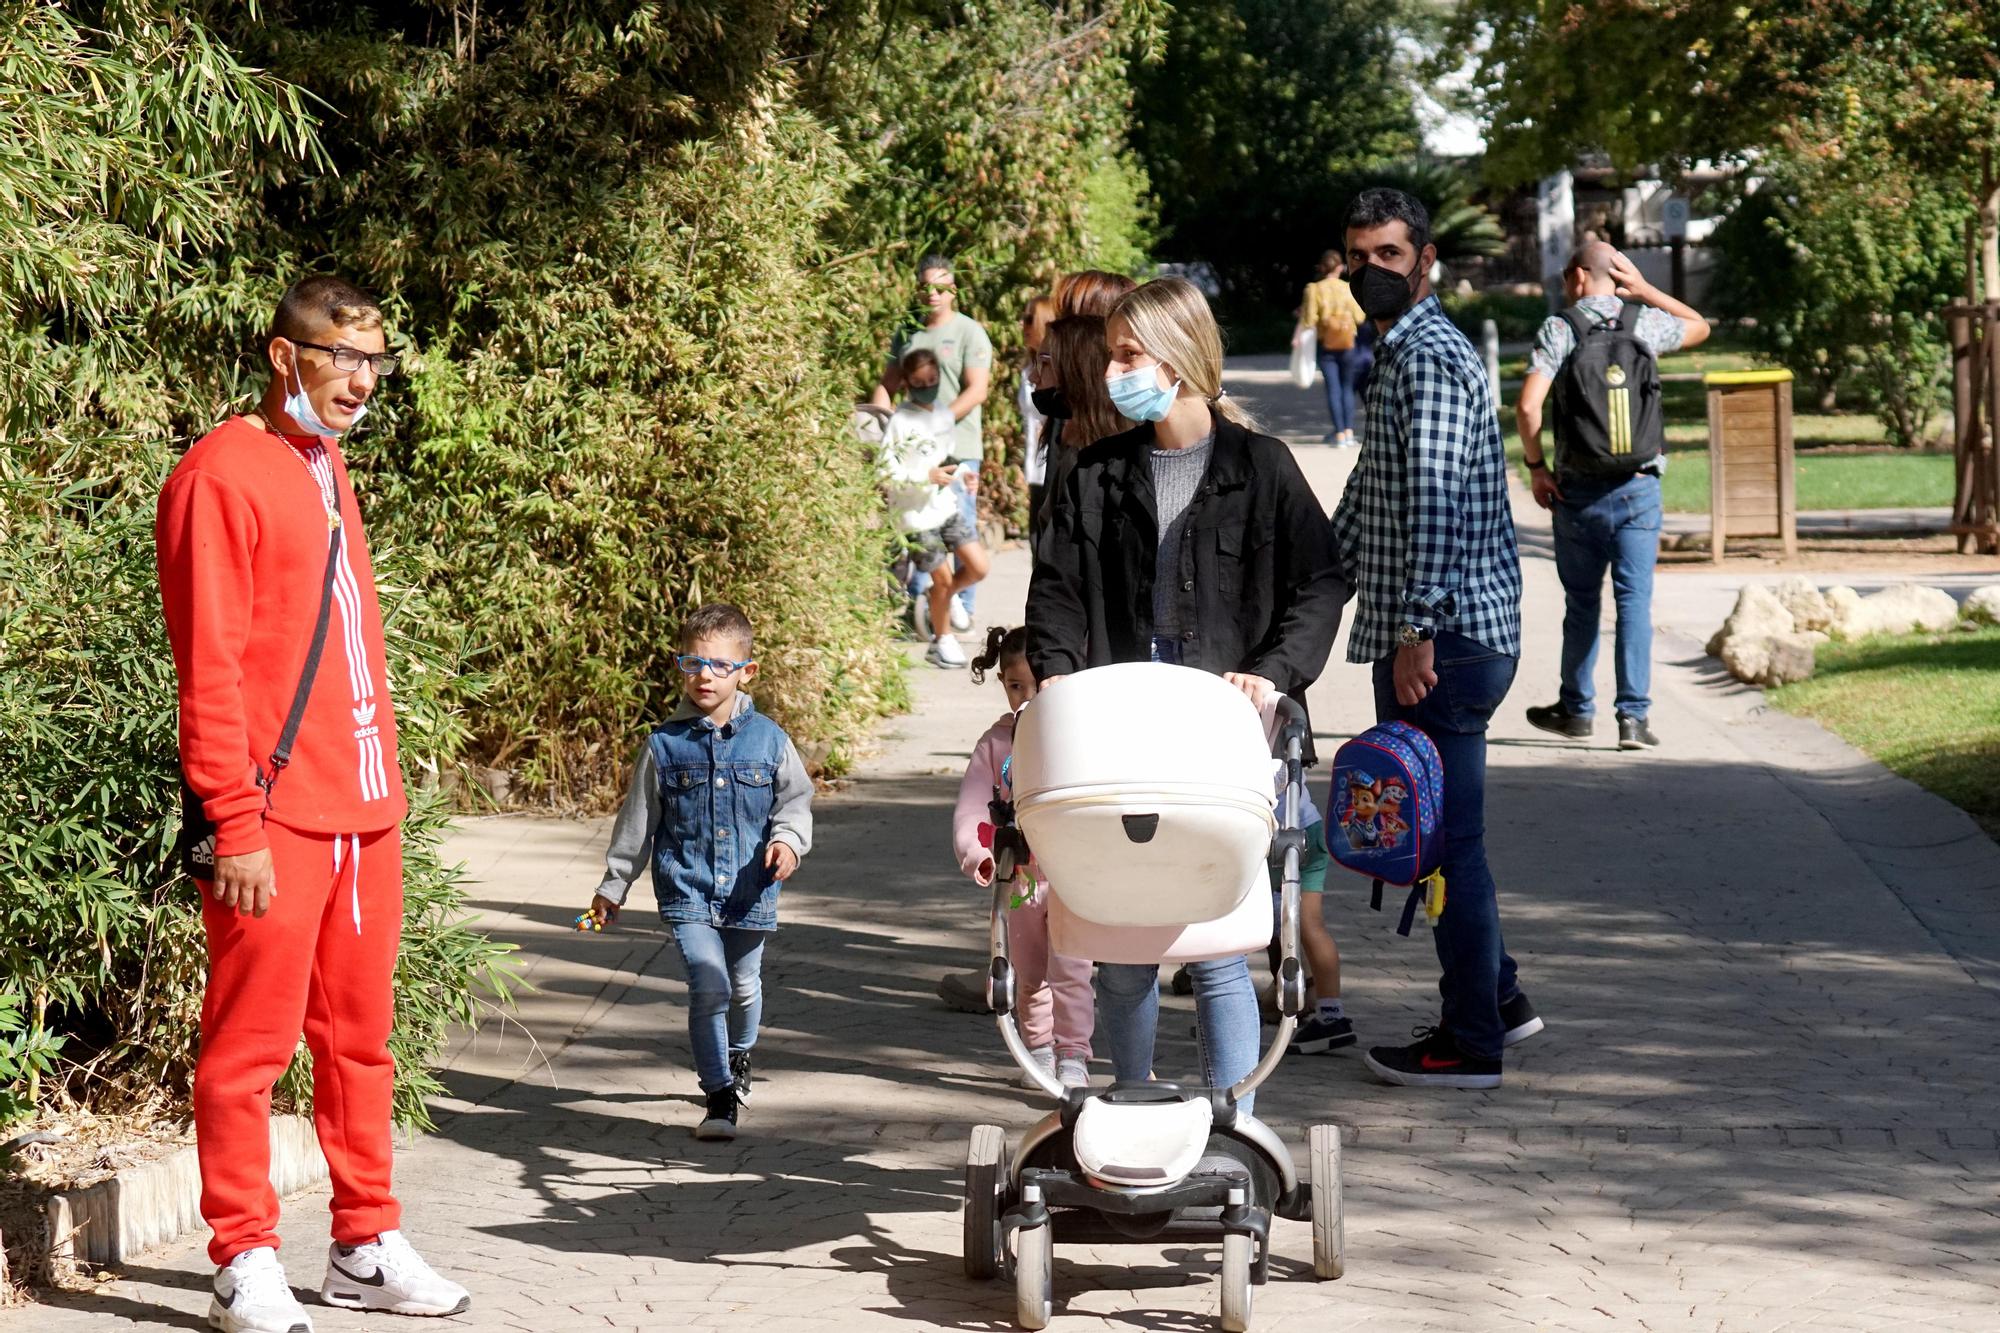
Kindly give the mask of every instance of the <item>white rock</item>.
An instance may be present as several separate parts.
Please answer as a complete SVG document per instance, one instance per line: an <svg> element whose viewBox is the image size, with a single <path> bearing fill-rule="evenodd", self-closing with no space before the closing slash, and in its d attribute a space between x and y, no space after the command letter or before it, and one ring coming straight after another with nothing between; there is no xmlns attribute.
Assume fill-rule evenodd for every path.
<svg viewBox="0 0 2000 1333"><path fill-rule="evenodd" d="M1733 636L1725 642L1719 655L1724 665L1734 677L1746 683L1762 686L1780 685L1809 678L1814 672L1816 642L1821 636L1814 632L1794 631L1771 634L1750 634Z"/></svg>
<svg viewBox="0 0 2000 1333"><path fill-rule="evenodd" d="M1859 597L1850 589L1834 588L1825 595L1834 616L1830 628L1835 637L1852 640L1871 636L1945 631L1955 626L1960 611L1954 598L1939 589L1901 583L1866 597Z"/></svg>
<svg viewBox="0 0 2000 1333"><path fill-rule="evenodd" d="M1721 656L1725 644L1732 638L1761 636L1794 632L1795 625L1791 614L1770 590L1760 585L1751 584L1741 588L1736 604L1723 624L1708 642L1707 650L1710 655Z"/></svg>
<svg viewBox="0 0 2000 1333"><path fill-rule="evenodd" d="M1825 630L1832 622L1833 614L1827 599L1811 581L1800 575L1792 575L1773 587L1773 594L1792 616L1797 629L1803 631Z"/></svg>
<svg viewBox="0 0 2000 1333"><path fill-rule="evenodd" d="M2000 624L2000 585L1991 585L1977 589L1970 594L1961 609L1961 614L1966 621L1976 624Z"/></svg>

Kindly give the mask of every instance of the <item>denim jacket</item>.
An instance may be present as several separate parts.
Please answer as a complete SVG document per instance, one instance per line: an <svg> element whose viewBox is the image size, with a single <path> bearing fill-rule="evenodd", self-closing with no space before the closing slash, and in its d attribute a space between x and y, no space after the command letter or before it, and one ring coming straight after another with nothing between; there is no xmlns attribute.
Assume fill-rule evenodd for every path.
<svg viewBox="0 0 2000 1333"><path fill-rule="evenodd" d="M650 860L662 920L774 931L780 887L764 864L770 842L784 842L803 860L811 846L811 782L799 754L782 728L756 710L748 695L738 694L734 715L719 727L686 703L651 734L640 749L606 857L606 874L596 893L620 905L643 864Z"/></svg>

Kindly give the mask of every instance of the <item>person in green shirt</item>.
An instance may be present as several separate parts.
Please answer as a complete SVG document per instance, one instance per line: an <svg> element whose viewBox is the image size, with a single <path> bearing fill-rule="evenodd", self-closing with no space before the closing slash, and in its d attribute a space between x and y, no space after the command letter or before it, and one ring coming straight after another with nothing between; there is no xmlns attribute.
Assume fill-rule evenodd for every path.
<svg viewBox="0 0 2000 1333"><path fill-rule="evenodd" d="M918 264L918 295L923 314L922 325L897 337L870 402L886 411L892 411L903 388L901 362L910 351L923 348L936 355L940 378L939 403L948 407L956 423L952 456L960 465L957 470L960 508L964 521L976 532L978 471L984 455L980 411L991 390L992 342L981 324L956 309L957 288L952 262L941 254L926 255ZM963 631L972 627L973 589L967 588L954 600L951 629Z"/></svg>

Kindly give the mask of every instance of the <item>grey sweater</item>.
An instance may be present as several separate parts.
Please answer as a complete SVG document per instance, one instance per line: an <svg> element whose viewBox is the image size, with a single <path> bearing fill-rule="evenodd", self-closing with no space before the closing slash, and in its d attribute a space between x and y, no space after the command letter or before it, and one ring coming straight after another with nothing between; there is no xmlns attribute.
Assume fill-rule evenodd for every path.
<svg viewBox="0 0 2000 1333"><path fill-rule="evenodd" d="M1150 452L1150 468L1155 491L1159 530L1153 598L1153 631L1156 636L1173 636L1185 627L1177 623L1175 590L1178 580L1178 556L1185 528L1186 513L1207 471L1213 451L1213 432L1186 449L1153 448Z"/></svg>

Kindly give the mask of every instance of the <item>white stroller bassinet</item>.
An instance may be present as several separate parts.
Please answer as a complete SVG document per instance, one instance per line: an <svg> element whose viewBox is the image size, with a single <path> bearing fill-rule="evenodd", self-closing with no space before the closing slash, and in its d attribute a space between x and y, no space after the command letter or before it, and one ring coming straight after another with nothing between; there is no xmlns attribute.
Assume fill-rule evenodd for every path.
<svg viewBox="0 0 2000 1333"><path fill-rule="evenodd" d="M991 910L988 996L1009 1055L1058 1106L1027 1131L1012 1154L1002 1126L978 1125L967 1150L964 1221L964 1268L971 1278L1013 1277L1020 1326L1040 1330L1052 1317L1055 1244L1222 1244L1222 1328L1248 1329L1253 1290L1268 1278L1272 1219L1312 1221L1314 1274L1328 1280L1343 1273L1339 1130L1329 1123L1309 1127L1310 1169L1301 1173L1281 1138L1240 1105L1276 1068L1305 997L1298 951L1299 869L1303 847L1305 717L1295 700L1272 701L1275 753L1257 709L1221 678L1174 665L1110 665L1078 673L1043 691L1016 721L1009 799L997 790L992 804L996 874ZM1049 942L1057 952L1101 962L1189 961L1262 951L1273 936L1269 865L1281 864L1279 1026L1257 1066L1230 1088L1208 1088L1149 1081L1067 1089L1028 1050L1015 1017L1009 918L1015 872L1031 858L1050 885ZM1283 763L1284 799L1274 802L1274 758Z"/></svg>
<svg viewBox="0 0 2000 1333"><path fill-rule="evenodd" d="M1273 922L1267 865L1275 823L1272 755L1258 713L1241 692L1215 675L1184 667L1137 663L1098 668L1070 677L1040 696L1017 724L1011 772L1016 818L1051 888L1050 947L1061 953L1102 962L1180 962L1260 951L1272 937Z"/></svg>

